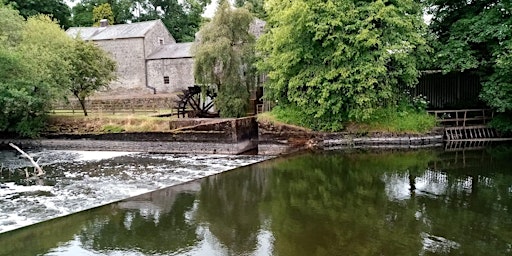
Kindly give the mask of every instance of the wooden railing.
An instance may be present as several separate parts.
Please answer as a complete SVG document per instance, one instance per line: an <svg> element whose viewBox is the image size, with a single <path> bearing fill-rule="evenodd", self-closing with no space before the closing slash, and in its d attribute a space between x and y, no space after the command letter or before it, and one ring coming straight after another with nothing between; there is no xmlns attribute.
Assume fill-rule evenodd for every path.
<svg viewBox="0 0 512 256"><path fill-rule="evenodd" d="M494 112L489 109L461 109L457 110L442 110L426 111L429 113L435 115L436 119L439 124L446 126L451 126L464 127L470 125L484 125L488 123L494 116Z"/></svg>

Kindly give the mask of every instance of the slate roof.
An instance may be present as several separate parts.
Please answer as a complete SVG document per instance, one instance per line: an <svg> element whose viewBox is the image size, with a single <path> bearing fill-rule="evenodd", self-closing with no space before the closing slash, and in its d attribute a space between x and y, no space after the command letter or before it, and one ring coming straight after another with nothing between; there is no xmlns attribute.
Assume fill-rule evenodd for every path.
<svg viewBox="0 0 512 256"><path fill-rule="evenodd" d="M153 53L147 57L148 60L165 59L190 58L194 57L193 56L191 52L191 47L192 47L194 43L192 42L188 42L190 43L179 43L163 45Z"/></svg>
<svg viewBox="0 0 512 256"><path fill-rule="evenodd" d="M75 27L69 28L66 32L69 36L76 37L78 34L84 40L90 40L94 41L99 40L106 40L128 38L141 38L157 23L162 21L159 20L150 21L140 22L128 24L110 25L106 27Z"/></svg>

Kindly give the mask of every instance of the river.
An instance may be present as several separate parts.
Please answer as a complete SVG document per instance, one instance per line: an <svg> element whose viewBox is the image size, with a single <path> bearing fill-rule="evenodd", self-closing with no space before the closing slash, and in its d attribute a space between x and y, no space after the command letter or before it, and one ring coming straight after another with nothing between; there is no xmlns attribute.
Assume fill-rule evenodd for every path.
<svg viewBox="0 0 512 256"><path fill-rule="evenodd" d="M365 150L306 152L277 158L122 200L118 202L0 234L0 255L289 255L512 255L512 147L502 145L478 150L447 152L438 149L381 151Z"/></svg>

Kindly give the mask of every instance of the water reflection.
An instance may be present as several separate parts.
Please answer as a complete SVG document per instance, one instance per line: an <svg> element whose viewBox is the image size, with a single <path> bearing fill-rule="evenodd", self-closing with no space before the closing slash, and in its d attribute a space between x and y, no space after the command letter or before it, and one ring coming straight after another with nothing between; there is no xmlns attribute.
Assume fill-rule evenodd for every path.
<svg viewBox="0 0 512 256"><path fill-rule="evenodd" d="M0 255L35 255L39 254L58 255L155 255L512 255L512 174L508 159L512 156L510 148L502 147L482 151L444 152L429 150L406 152L338 152L308 153L276 159L185 184L124 200L120 202L0 235L0 248L7 248Z"/></svg>

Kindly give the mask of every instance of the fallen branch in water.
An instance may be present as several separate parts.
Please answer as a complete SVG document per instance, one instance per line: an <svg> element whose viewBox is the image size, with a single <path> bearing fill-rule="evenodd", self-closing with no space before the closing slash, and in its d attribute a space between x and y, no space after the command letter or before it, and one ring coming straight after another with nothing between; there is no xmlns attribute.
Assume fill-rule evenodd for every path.
<svg viewBox="0 0 512 256"><path fill-rule="evenodd" d="M41 176L45 174L45 173L42 169L32 157L27 154L22 150L18 147L12 143L10 143L8 144L19 152L25 157L30 160L30 161L34 166L34 167L37 171L37 176Z"/></svg>

